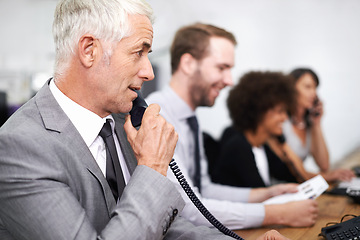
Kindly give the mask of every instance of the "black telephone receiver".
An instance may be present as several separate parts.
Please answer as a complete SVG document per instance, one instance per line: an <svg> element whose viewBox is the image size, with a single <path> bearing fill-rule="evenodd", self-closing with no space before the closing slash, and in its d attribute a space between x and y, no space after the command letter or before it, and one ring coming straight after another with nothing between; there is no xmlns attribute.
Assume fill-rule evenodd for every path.
<svg viewBox="0 0 360 240"><path fill-rule="evenodd" d="M134 90L138 95L138 96L133 102L133 106L130 112L132 125L135 127L137 127L141 125L142 118L145 111L148 106L144 99L142 97L140 91L136 90Z"/></svg>
<svg viewBox="0 0 360 240"><path fill-rule="evenodd" d="M318 106L319 102L319 99L316 95L316 99L315 97L312 108L310 110L310 114L315 117L319 116L320 114L320 112L314 109Z"/></svg>
<svg viewBox="0 0 360 240"><path fill-rule="evenodd" d="M275 136L278 141L280 144L284 144L286 141L284 134L280 134L280 135Z"/></svg>
<svg viewBox="0 0 360 240"><path fill-rule="evenodd" d="M236 239L244 240L242 238L232 231L225 226L214 217L206 208L201 202L195 194L181 172L174 159L173 158L169 165L174 174L182 187L190 199L199 210L210 223L220 231L225 234ZM132 124L135 128L141 125L142 117L148 105L142 97L140 91L134 90L139 96L133 101L133 107L130 112Z"/></svg>

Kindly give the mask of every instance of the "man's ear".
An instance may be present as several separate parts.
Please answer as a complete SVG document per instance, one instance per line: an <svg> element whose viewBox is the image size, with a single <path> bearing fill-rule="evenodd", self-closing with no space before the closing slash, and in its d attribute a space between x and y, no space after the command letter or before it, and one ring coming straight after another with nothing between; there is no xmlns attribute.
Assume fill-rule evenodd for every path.
<svg viewBox="0 0 360 240"><path fill-rule="evenodd" d="M198 61L189 53L186 53L182 55L180 59L179 68L182 69L183 72L189 75L192 75L195 71L197 68Z"/></svg>
<svg viewBox="0 0 360 240"><path fill-rule="evenodd" d="M99 50L99 41L91 35L83 35L80 39L78 44L79 58L81 62L84 67L88 68L92 66Z"/></svg>

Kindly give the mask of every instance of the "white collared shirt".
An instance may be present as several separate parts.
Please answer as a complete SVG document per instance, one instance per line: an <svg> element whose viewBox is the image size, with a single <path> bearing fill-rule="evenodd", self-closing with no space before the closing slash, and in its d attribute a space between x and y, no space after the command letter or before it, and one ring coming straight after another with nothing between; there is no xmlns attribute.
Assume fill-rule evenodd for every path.
<svg viewBox="0 0 360 240"><path fill-rule="evenodd" d="M261 147L252 147L252 152L253 152L257 168L261 177L264 182L266 186L270 186L271 182L270 183L270 178L269 165L265 150L263 146L259 146Z"/></svg>
<svg viewBox="0 0 360 240"><path fill-rule="evenodd" d="M102 118L96 114L85 108L73 101L61 92L57 87L53 80L51 80L50 85L50 89L54 97L76 128L88 147L104 175L106 177L106 151L105 144L103 140L99 135L99 133L107 119L111 119L111 126L119 159L123 173L124 179L126 184L130 178L130 174L120 147L119 141L114 133L115 122L111 114L104 118Z"/></svg>

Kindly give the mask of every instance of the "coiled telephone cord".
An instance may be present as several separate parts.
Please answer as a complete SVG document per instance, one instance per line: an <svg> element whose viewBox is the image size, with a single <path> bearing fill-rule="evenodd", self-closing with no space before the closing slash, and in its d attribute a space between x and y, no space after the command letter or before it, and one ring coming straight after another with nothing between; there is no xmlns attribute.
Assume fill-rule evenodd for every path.
<svg viewBox="0 0 360 240"><path fill-rule="evenodd" d="M182 187L190 199L203 215L210 223L220 231L226 235L227 235L236 239L245 240L239 236L234 232L229 229L225 226L212 215L195 194L189 185L179 168L176 163L174 159L172 159L169 165L175 176Z"/></svg>

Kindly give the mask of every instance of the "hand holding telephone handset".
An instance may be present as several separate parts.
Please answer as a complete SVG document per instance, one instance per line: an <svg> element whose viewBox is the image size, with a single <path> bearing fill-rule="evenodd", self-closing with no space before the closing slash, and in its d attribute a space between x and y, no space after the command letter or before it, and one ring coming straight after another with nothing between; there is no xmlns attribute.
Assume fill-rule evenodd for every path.
<svg viewBox="0 0 360 240"><path fill-rule="evenodd" d="M309 114L313 117L318 117L321 113L322 108L322 104L317 96L316 96L313 102L313 105L311 109L309 109Z"/></svg>
<svg viewBox="0 0 360 240"><path fill-rule="evenodd" d="M311 108L307 109L307 110L304 117L306 122L306 126L308 127L313 125L314 124L319 124L322 116L323 110L323 105L319 98L316 96L313 102L313 104Z"/></svg>
<svg viewBox="0 0 360 240"><path fill-rule="evenodd" d="M235 233L226 227L213 216L206 208L197 197L191 188L182 174L173 158L169 165L174 174L178 180L180 184L190 199L199 210L210 223L223 233L236 239L243 239ZM134 100L132 109L130 112L131 117L131 121L134 127L137 127L141 125L141 120L147 106L146 102L141 96L140 91L134 91L138 93L138 97Z"/></svg>

